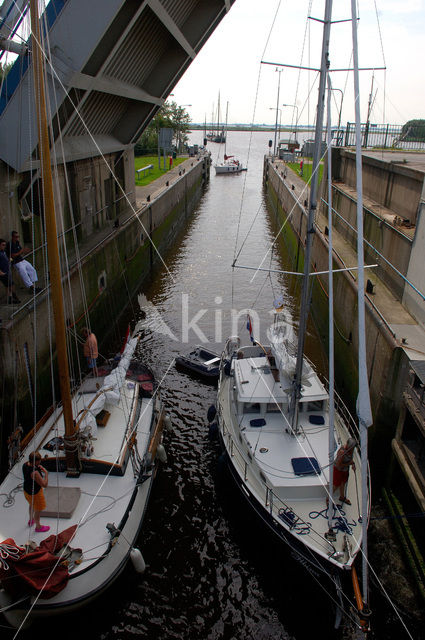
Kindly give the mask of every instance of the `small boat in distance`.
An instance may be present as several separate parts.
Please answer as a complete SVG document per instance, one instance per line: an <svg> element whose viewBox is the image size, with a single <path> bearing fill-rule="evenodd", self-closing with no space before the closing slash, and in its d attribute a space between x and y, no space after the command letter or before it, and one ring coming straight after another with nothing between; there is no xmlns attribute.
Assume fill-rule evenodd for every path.
<svg viewBox="0 0 425 640"><path fill-rule="evenodd" d="M242 164L239 160L235 159L233 155L230 156L226 155L227 133L228 109L228 104L227 102L226 113L226 133L223 140L225 144L224 155L224 160L222 163L218 163L214 165L216 175L220 174L224 174L239 173L247 170Z"/></svg>
<svg viewBox="0 0 425 640"><path fill-rule="evenodd" d="M219 368L220 356L216 353L209 350L202 346L198 346L192 351L185 355L178 356L175 361L176 367L203 379L210 382L217 382L219 375Z"/></svg>
<svg viewBox="0 0 425 640"><path fill-rule="evenodd" d="M216 174L220 174L239 173L248 169L244 168L242 164L239 160L235 159L234 156L230 156L224 155L224 162L219 164L214 165L215 170Z"/></svg>

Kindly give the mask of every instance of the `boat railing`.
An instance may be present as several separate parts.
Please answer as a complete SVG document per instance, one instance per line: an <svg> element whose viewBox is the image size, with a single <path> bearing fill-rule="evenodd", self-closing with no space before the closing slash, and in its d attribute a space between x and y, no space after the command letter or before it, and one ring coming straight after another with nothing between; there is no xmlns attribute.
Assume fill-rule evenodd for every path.
<svg viewBox="0 0 425 640"><path fill-rule="evenodd" d="M291 506L286 503L268 486L265 480L261 480L265 491L264 504L273 518L278 519L279 523L290 531L296 527L300 535L308 535L331 557L336 550L333 544L313 527L310 521L304 520L300 515L295 512ZM246 457L228 429L225 422L222 418L222 410L220 402L218 405L218 414L222 428L223 440L227 441L227 449L229 454L237 464L245 482L247 481L250 467L253 465Z"/></svg>
<svg viewBox="0 0 425 640"><path fill-rule="evenodd" d="M359 439L359 431L358 426L353 416L339 394L335 390L334 395L335 413L341 417L343 422L348 429L351 435L358 441ZM324 384L327 392L329 392L329 381L325 378L323 378Z"/></svg>

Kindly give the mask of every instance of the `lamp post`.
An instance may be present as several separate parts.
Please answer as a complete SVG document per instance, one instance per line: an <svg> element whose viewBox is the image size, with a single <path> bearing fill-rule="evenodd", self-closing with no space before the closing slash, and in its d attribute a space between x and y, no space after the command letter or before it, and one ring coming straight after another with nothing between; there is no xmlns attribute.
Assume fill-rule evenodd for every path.
<svg viewBox="0 0 425 640"><path fill-rule="evenodd" d="M176 120L177 129L176 132L176 136L177 150L179 154L181 150L181 127L180 129L181 120L183 113L183 109L186 107L190 107L193 105L191 104L182 104L184 105L179 105L177 109Z"/></svg>
<svg viewBox="0 0 425 640"><path fill-rule="evenodd" d="M294 136L295 134L295 141L297 142L296 136L297 130L298 121L299 117L298 112L298 106L294 104L288 104L284 103L286 104L282 104L282 107L292 107L296 109L297 113L295 125Z"/></svg>
<svg viewBox="0 0 425 640"><path fill-rule="evenodd" d="M280 84L282 70L284 69L276 67L274 71L278 73L278 85L277 92L276 113L275 131L274 142L274 155L278 154L277 153L277 140L278 118L278 112L280 111L279 106Z"/></svg>
<svg viewBox="0 0 425 640"><path fill-rule="evenodd" d="M342 111L343 100L344 98L344 94L343 90L337 88L333 88L330 90L335 91L339 91L341 94L341 101L339 109L338 121L337 134L337 146L338 146L340 127Z"/></svg>
<svg viewBox="0 0 425 640"><path fill-rule="evenodd" d="M275 137L274 135L274 155L277 155L277 138L278 124L279 126L279 136L280 138L281 118L281 114L282 110L280 108L276 107L269 107L269 110L275 110L276 112ZM279 111L279 116L278 114Z"/></svg>

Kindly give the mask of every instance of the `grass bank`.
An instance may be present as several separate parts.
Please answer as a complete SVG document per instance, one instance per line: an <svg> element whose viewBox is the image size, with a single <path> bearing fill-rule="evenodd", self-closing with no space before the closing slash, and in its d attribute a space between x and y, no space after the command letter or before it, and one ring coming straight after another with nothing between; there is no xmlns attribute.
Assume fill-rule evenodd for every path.
<svg viewBox="0 0 425 640"><path fill-rule="evenodd" d="M300 168L300 162L288 162L287 165L298 175L307 183L311 181L312 167L312 163L304 160L302 173L301 175ZM323 172L323 163L320 163L319 168L319 184L321 183Z"/></svg>
<svg viewBox="0 0 425 640"><path fill-rule="evenodd" d="M163 159L161 156L161 168L158 167L158 156L140 156L135 158L135 182L136 186L146 186L159 177L163 175L170 169L169 158L166 156L166 169L163 168ZM173 159L173 163L171 168L177 166L187 159L187 157L179 157ZM153 164L153 168L137 174L137 170Z"/></svg>

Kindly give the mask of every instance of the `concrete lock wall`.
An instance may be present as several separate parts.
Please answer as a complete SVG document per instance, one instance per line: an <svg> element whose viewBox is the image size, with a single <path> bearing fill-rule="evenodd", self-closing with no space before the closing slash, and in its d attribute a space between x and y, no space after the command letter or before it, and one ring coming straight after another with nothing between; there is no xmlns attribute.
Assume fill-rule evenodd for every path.
<svg viewBox="0 0 425 640"><path fill-rule="evenodd" d="M401 402L401 394L408 372L408 360L390 332L372 306L366 302L366 321L367 361L374 425L371 435L378 444L382 435L395 428ZM337 389L351 410L355 411L358 388L358 360L357 287L354 278L345 270L334 275L335 374ZM282 233L295 271L302 271L303 264L307 216L306 209L298 203L292 186L290 170L283 170L281 164L277 167L265 159L264 181L268 199L282 229ZM311 311L321 339L326 349L328 348L328 276L316 276L314 281ZM328 271L328 243L326 234L317 229L313 245L312 264L315 271ZM345 267L334 253L334 268ZM288 217L288 223L283 224Z"/></svg>
<svg viewBox="0 0 425 640"><path fill-rule="evenodd" d="M100 340L106 337L129 302L129 297L136 292L159 260L158 253L153 248L148 236L150 234L159 254L168 246L181 228L199 200L206 175L209 175L209 157L188 164L182 176L154 196L135 213L127 206L126 211L121 210L119 226L111 229L111 224L99 237L99 241L85 251L83 247L79 265L74 261L68 272L63 274L65 313L69 333L79 332L87 322L84 309L89 308L90 323ZM43 390L43 406L48 406L51 401L50 363L51 359L49 334L54 331L51 307L47 295L41 294L36 297L36 305L31 301L16 308L13 318L0 333L0 356L2 360L3 384L12 399L16 393L18 398L24 398L28 392L27 374L23 354L24 343L27 343L30 369L37 380L37 387ZM75 182L81 186L88 175L86 166L81 166L76 173ZM80 345L71 341L72 361L82 357ZM102 171L95 162L92 166L92 171ZM134 186L134 170L130 174ZM82 292L81 276L84 284L84 296Z"/></svg>
<svg viewBox="0 0 425 640"><path fill-rule="evenodd" d="M379 276L396 295L401 301L405 286L405 281L388 263L392 264L402 275L406 276L410 259L412 240L388 224L370 210L364 207L364 233L367 240L388 262L380 260L377 253L365 242L365 262L371 264L378 263L377 272ZM332 187L332 196L333 208L338 211L339 215L333 214L333 226L352 247L356 249L357 237L356 230L357 202L353 197L344 191L337 184Z"/></svg>
<svg viewBox="0 0 425 640"><path fill-rule="evenodd" d="M395 215L406 219L415 224L419 204L421 196L423 179L420 172L407 166L402 162L390 162L381 160L376 157L363 156L362 161L363 191L365 196L369 196L379 203L393 211ZM339 180L356 189L355 152L339 148L333 155L333 176L335 180Z"/></svg>

